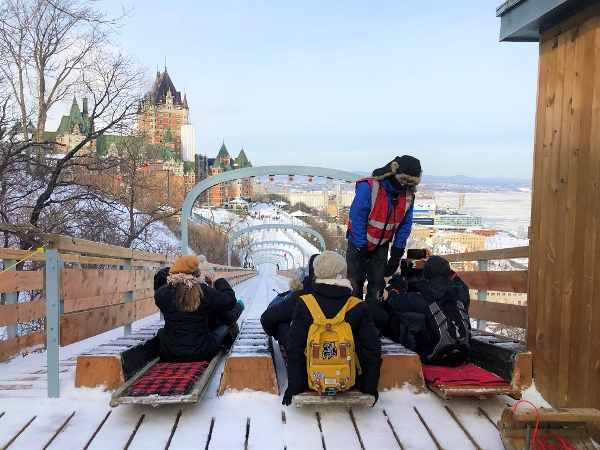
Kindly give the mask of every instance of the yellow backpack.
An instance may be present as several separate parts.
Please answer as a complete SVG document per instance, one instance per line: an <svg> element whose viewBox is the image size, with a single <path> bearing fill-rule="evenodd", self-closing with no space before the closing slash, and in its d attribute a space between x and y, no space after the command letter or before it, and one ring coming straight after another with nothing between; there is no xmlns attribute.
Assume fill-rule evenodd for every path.
<svg viewBox="0 0 600 450"><path fill-rule="evenodd" d="M318 394L334 395L338 392L343 392L355 385L356 373L360 368L356 354L352 330L350 326L345 320L345 313L363 300L351 296L335 317L331 319L326 318L313 295L309 294L301 297L312 315L313 322L309 330L305 352L307 359L307 368L309 388L316 390Z"/></svg>

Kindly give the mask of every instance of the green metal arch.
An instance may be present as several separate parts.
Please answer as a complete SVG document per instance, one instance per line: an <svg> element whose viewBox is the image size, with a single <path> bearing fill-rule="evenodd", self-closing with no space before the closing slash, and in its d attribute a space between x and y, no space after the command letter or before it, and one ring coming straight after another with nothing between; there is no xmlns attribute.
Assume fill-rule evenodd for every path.
<svg viewBox="0 0 600 450"><path fill-rule="evenodd" d="M303 266L306 265L305 261L305 252L303 248L299 245L295 243L289 241L275 240L271 240L269 241L263 241L255 242L251 243L243 248L240 254L241 261L243 261L247 251L251 248L258 245L267 245L271 244L276 245L288 245L297 248L301 252L303 260Z"/></svg>
<svg viewBox="0 0 600 450"><path fill-rule="evenodd" d="M289 251L284 249L270 248L266 248L264 249L255 249L250 253L249 258L252 258L252 255L260 253L268 252L272 252L273 256L281 255L284 260L285 261L286 261L286 257L282 255L288 253L292 261L292 265L295 266L295 259L293 255L294 254L289 253Z"/></svg>
<svg viewBox="0 0 600 450"><path fill-rule="evenodd" d="M274 255L263 255L261 256L259 255L256 260L251 261L255 265L260 265L266 263L271 263L275 264L280 263L285 263L285 261L282 256Z"/></svg>
<svg viewBox="0 0 600 450"><path fill-rule="evenodd" d="M238 169L211 176L201 181L190 191L186 197L182 208L181 225L181 254L187 254L188 250L188 220L192 213L192 209L198 197L204 192L213 186L232 180L248 178L264 175L300 175L338 179L353 183L359 180L361 176L357 174L350 172L327 168L306 166L274 165L276 166L262 166Z"/></svg>
<svg viewBox="0 0 600 450"><path fill-rule="evenodd" d="M231 253L235 240L241 235L249 232L258 230L263 229L293 229L306 232L315 236L319 241L322 247L322 250L325 251L326 247L325 242L321 234L311 228L304 226L289 224L261 224L241 229L235 232L234 232L228 243L228 247L227 251L228 257L228 265L231 266Z"/></svg>

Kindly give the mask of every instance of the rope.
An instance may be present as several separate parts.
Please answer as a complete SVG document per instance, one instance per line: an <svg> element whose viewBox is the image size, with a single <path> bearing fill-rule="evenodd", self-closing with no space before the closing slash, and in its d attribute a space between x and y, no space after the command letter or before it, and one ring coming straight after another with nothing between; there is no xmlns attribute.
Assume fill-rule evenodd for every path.
<svg viewBox="0 0 600 450"><path fill-rule="evenodd" d="M571 444L569 440L557 434L548 434L541 438L537 436L537 433L540 420L539 412L536 406L531 402L527 400L518 400L513 407L513 411L516 411L518 405L523 402L530 404L534 409L536 413L536 421L531 442L533 450L576 450L576 447ZM557 443L555 444L550 443L550 439L555 439Z"/></svg>
<svg viewBox="0 0 600 450"><path fill-rule="evenodd" d="M7 271L21 263L26 260L30 258L37 253L44 253L44 248L40 247L35 250L35 251L28 255L24 258L8 267L1 271L0 274L1 274Z"/></svg>

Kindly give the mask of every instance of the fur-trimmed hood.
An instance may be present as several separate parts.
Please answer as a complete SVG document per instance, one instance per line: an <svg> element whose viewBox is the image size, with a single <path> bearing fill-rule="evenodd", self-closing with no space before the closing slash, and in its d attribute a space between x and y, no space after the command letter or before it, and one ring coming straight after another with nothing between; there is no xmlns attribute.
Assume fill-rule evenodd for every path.
<svg viewBox="0 0 600 450"><path fill-rule="evenodd" d="M416 187L421 181L422 172L420 162L418 159L408 155L404 155L400 157L397 157L383 167L373 171L372 176L374 180L380 181L389 177L394 176L401 185L409 186L413 192L418 191Z"/></svg>

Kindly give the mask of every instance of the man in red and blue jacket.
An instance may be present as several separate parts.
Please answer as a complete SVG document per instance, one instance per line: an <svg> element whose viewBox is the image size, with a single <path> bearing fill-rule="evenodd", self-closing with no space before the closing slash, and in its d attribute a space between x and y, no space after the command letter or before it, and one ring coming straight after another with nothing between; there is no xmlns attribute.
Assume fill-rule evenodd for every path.
<svg viewBox="0 0 600 450"><path fill-rule="evenodd" d="M373 171L372 177L363 178L357 182L355 197L350 207L347 237L348 247L346 257L348 268L348 277L356 283L355 297L363 298L363 287L366 279L367 283L366 302L378 303L381 301L385 283L384 277L393 275L397 270L411 231L416 187L420 183L422 171L419 160L409 155L404 155L396 158L385 166ZM392 245L389 251L390 241Z"/></svg>

